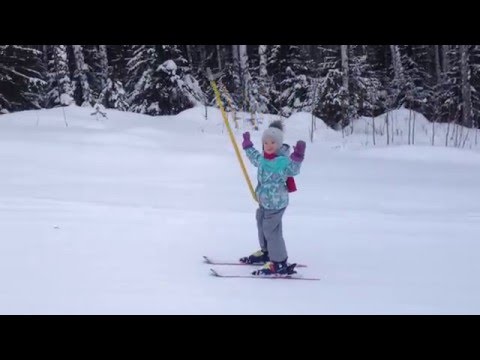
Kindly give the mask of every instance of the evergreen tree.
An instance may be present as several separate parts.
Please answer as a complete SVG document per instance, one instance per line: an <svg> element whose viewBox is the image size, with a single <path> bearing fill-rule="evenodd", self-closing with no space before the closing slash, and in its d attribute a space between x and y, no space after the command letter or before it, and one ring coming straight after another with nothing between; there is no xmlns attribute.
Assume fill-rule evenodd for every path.
<svg viewBox="0 0 480 360"><path fill-rule="evenodd" d="M142 45L135 47L133 57L128 64L129 68L130 82L136 82L130 95L130 109L133 111L153 115L165 115L176 114L190 107L194 106L197 101L201 100L198 85L191 76L187 76L188 68L188 63L181 53L178 47L169 45L151 46Z"/></svg>
<svg viewBox="0 0 480 360"><path fill-rule="evenodd" d="M41 108L42 96L46 85L45 76L46 70L42 63L42 52L29 46L21 45L0 45L0 112L4 113L8 112L28 109Z"/></svg>
<svg viewBox="0 0 480 360"><path fill-rule="evenodd" d="M66 45L54 45L49 47L48 62L48 91L46 99L46 107L67 106L73 102L73 91L67 55L67 50Z"/></svg>

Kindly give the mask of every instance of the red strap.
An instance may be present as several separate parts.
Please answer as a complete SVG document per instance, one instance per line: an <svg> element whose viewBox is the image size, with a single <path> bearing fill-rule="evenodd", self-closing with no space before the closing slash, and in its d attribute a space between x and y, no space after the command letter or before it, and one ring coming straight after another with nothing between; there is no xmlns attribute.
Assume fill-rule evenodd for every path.
<svg viewBox="0 0 480 360"><path fill-rule="evenodd" d="M293 192L297 191L297 190L294 178L292 177L288 177L286 182L287 188L289 192Z"/></svg>

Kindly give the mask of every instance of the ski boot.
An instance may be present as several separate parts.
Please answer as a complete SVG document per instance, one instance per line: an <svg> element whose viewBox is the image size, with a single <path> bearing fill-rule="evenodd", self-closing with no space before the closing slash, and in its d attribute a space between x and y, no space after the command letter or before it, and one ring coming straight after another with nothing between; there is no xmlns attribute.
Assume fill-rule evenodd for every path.
<svg viewBox="0 0 480 360"><path fill-rule="evenodd" d="M268 252L262 250L258 250L258 251L247 257L241 257L240 262L248 264L263 264L269 261Z"/></svg>
<svg viewBox="0 0 480 360"><path fill-rule="evenodd" d="M287 261L277 262L269 261L261 268L252 272L252 275L269 276L285 276L294 274L298 273L294 269L297 264L287 264Z"/></svg>

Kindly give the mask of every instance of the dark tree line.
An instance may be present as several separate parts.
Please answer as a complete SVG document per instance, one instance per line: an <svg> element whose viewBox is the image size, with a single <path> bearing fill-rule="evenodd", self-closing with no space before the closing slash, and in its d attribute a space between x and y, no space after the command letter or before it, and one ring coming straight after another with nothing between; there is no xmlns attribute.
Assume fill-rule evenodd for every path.
<svg viewBox="0 0 480 360"><path fill-rule="evenodd" d="M452 122L470 127L478 127L480 112L480 46L476 45L51 45L0 45L0 113L31 109L64 106L74 103L80 106L93 106L100 104L108 108L154 115L176 114L197 104L216 105L206 74L207 67L222 74L220 81L229 93L232 107L239 111L280 114L286 116L299 111L311 112L335 128L342 128L360 116L374 116L402 106L419 112L432 122Z"/></svg>

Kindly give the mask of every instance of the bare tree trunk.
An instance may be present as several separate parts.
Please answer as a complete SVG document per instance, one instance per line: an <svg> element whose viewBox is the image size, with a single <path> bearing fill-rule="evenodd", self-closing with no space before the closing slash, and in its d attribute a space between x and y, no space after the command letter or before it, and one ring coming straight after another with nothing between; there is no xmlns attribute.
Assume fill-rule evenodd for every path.
<svg viewBox="0 0 480 360"><path fill-rule="evenodd" d="M100 68L101 73L100 74L101 82L101 86L102 90L104 90L106 86L108 78L108 65L107 49L106 45L99 45L98 52L99 56Z"/></svg>
<svg viewBox="0 0 480 360"><path fill-rule="evenodd" d="M220 45L216 45L217 52L217 56L218 64L219 71L222 71L221 53L221 49Z"/></svg>
<svg viewBox="0 0 480 360"><path fill-rule="evenodd" d="M310 138L311 142L313 143L314 133L314 123L315 119L313 113L313 111L311 117L311 121Z"/></svg>
<svg viewBox="0 0 480 360"><path fill-rule="evenodd" d="M239 76L241 83L241 89L243 96L243 106L244 111L249 111L252 115L252 120L255 112L253 99L250 99L249 95L250 95L249 87L250 85L250 75L248 69L248 62L247 45L238 45L239 61Z"/></svg>
<svg viewBox="0 0 480 360"><path fill-rule="evenodd" d="M435 119L433 119L432 124L432 146L436 145L435 144Z"/></svg>
<svg viewBox="0 0 480 360"><path fill-rule="evenodd" d="M460 143L460 131L461 129L459 124L457 122L456 126L455 141L455 146L457 147L461 146L459 145Z"/></svg>
<svg viewBox="0 0 480 360"><path fill-rule="evenodd" d="M347 109L344 109L344 114L348 114L345 116L347 117L350 115L350 111L348 109L350 101L349 100L349 83L348 78L349 80L348 65L348 45L341 45L341 55L342 77L342 86L344 89L346 94L347 100ZM351 125L352 127L351 131L353 134L353 118L351 121ZM346 119L342 119L342 122L348 120Z"/></svg>
<svg viewBox="0 0 480 360"><path fill-rule="evenodd" d="M205 45L201 45L199 46L200 52L200 68L202 72L202 73L206 73L206 60L207 58L206 47Z"/></svg>
<svg viewBox="0 0 480 360"><path fill-rule="evenodd" d="M313 78L310 85L309 93L308 95L310 100L312 117L313 117L316 107L317 101L318 81L318 79L317 78ZM314 124L315 126L315 131L316 129L316 124Z"/></svg>
<svg viewBox="0 0 480 360"><path fill-rule="evenodd" d="M86 68L84 58L82 45L72 45L73 49L78 77L82 91L82 106L86 106L91 105L91 94L87 76L85 72Z"/></svg>
<svg viewBox="0 0 480 360"><path fill-rule="evenodd" d="M69 126L67 120L65 111L65 107L62 106L63 116L66 127L67 127Z"/></svg>
<svg viewBox="0 0 480 360"><path fill-rule="evenodd" d="M457 124L456 129L457 127L456 136L456 146L459 147L460 147L461 140L462 134L462 128L460 124Z"/></svg>
<svg viewBox="0 0 480 360"><path fill-rule="evenodd" d="M462 84L462 125L469 127L473 127L472 114L472 106L471 93L470 76L468 56L468 47L464 45L459 45L460 59L461 59L460 64Z"/></svg>
<svg viewBox="0 0 480 360"><path fill-rule="evenodd" d="M458 145L460 148L462 140L465 127L461 125L459 125L460 131L459 130L458 141Z"/></svg>
<svg viewBox="0 0 480 360"><path fill-rule="evenodd" d="M372 115L372 119L373 133L372 131L373 135L373 143L374 147L376 145L375 136L375 119Z"/></svg>
<svg viewBox="0 0 480 360"><path fill-rule="evenodd" d="M474 120L475 136L475 145L477 145L477 140L478 126L478 122L476 118Z"/></svg>
<svg viewBox="0 0 480 360"><path fill-rule="evenodd" d="M238 49L239 45L232 45L232 52L233 60L238 62L239 60L239 51Z"/></svg>
<svg viewBox="0 0 480 360"><path fill-rule="evenodd" d="M392 144L394 144L394 138L395 130L394 126L396 122L396 118L395 118L394 114L392 114L391 125L392 125L391 128L391 132Z"/></svg>
<svg viewBox="0 0 480 360"><path fill-rule="evenodd" d="M412 144L411 143L411 123L412 115L412 111L413 110L409 109L409 113L408 126L408 145Z"/></svg>
<svg viewBox="0 0 480 360"><path fill-rule="evenodd" d="M43 60L48 69L48 46L50 45L44 45L42 46L42 50Z"/></svg>
<svg viewBox="0 0 480 360"><path fill-rule="evenodd" d="M238 74L241 70L240 60L239 45L231 45L232 47L233 65L234 71ZM233 78L233 80L235 91L242 88L242 82L243 80L241 75ZM241 102L239 99L240 103L237 104L240 111Z"/></svg>
<svg viewBox="0 0 480 360"><path fill-rule="evenodd" d="M470 127L469 129L468 127L467 132L463 140L462 147L463 149L465 146L467 138L468 139L470 132Z"/></svg>
<svg viewBox="0 0 480 360"><path fill-rule="evenodd" d="M234 68L235 66L238 70L240 67L240 62L239 49L239 45L232 45L232 52Z"/></svg>
<svg viewBox="0 0 480 360"><path fill-rule="evenodd" d="M313 79L312 81L310 90L309 95L311 99L311 142L313 142L314 134L316 130L316 122L314 114L316 103L316 96L318 85L317 79Z"/></svg>
<svg viewBox="0 0 480 360"><path fill-rule="evenodd" d="M453 146L456 147L457 145L456 138L457 140L457 125L454 121L453 125L452 134L452 138L454 143Z"/></svg>
<svg viewBox="0 0 480 360"><path fill-rule="evenodd" d="M240 74L244 83L246 82L245 79L247 75L246 74L248 66L248 62L247 45L240 45L238 46L239 52L239 53Z"/></svg>
<svg viewBox="0 0 480 360"><path fill-rule="evenodd" d="M269 96L268 95L269 91L268 86L269 82L268 78L267 63L267 45L258 45L259 63L259 75L257 80L258 90L258 95L260 95L258 98L259 112L268 112L268 100Z"/></svg>
<svg viewBox="0 0 480 360"><path fill-rule="evenodd" d="M193 63L192 54L191 45L186 45L186 49L188 61L191 67L193 68Z"/></svg>
<svg viewBox="0 0 480 360"><path fill-rule="evenodd" d="M437 84L440 84L442 81L442 73L440 65L440 50L439 45L434 45L435 64L436 74L437 80Z"/></svg>
<svg viewBox="0 0 480 360"><path fill-rule="evenodd" d="M445 146L448 147L448 137L449 139L450 126L451 122L449 120L447 127L446 139Z"/></svg>
<svg viewBox="0 0 480 360"><path fill-rule="evenodd" d="M442 71L440 60L440 53L441 49L439 45L434 45L435 65L437 81L437 85L441 84L443 81L443 77L444 73ZM434 105L435 106L434 115L435 116L432 121L432 146L436 145L435 144L435 128L436 116L439 112L439 108L438 101L436 101ZM446 58L445 57L445 56L443 58L445 63Z"/></svg>
<svg viewBox="0 0 480 360"><path fill-rule="evenodd" d="M348 69L348 45L341 45L341 54L342 74L342 84L348 94L349 89L348 78L349 78Z"/></svg>
<svg viewBox="0 0 480 360"><path fill-rule="evenodd" d="M259 54L259 74L262 78L266 79L268 75L267 68L267 45L259 45L259 50L258 48Z"/></svg>
<svg viewBox="0 0 480 360"><path fill-rule="evenodd" d="M364 144L368 145L368 122L366 116L365 118L365 129L366 139L366 143Z"/></svg>
<svg viewBox="0 0 480 360"><path fill-rule="evenodd" d="M386 127L387 141L387 145L391 144L390 143L390 139L389 132L390 134L389 127L389 112L387 112L386 117Z"/></svg>
<svg viewBox="0 0 480 360"><path fill-rule="evenodd" d="M398 45L390 45L390 49L391 49L393 68L394 68L395 79L399 80L403 80L403 67L401 62L401 58L400 51L398 47Z"/></svg>
<svg viewBox="0 0 480 360"><path fill-rule="evenodd" d="M416 118L416 114L414 111L413 116L413 120L412 137L412 143L414 146L415 142L415 134Z"/></svg>
<svg viewBox="0 0 480 360"><path fill-rule="evenodd" d="M449 49L449 45L442 45L442 68L444 74L446 74L450 69L449 57L448 55Z"/></svg>

